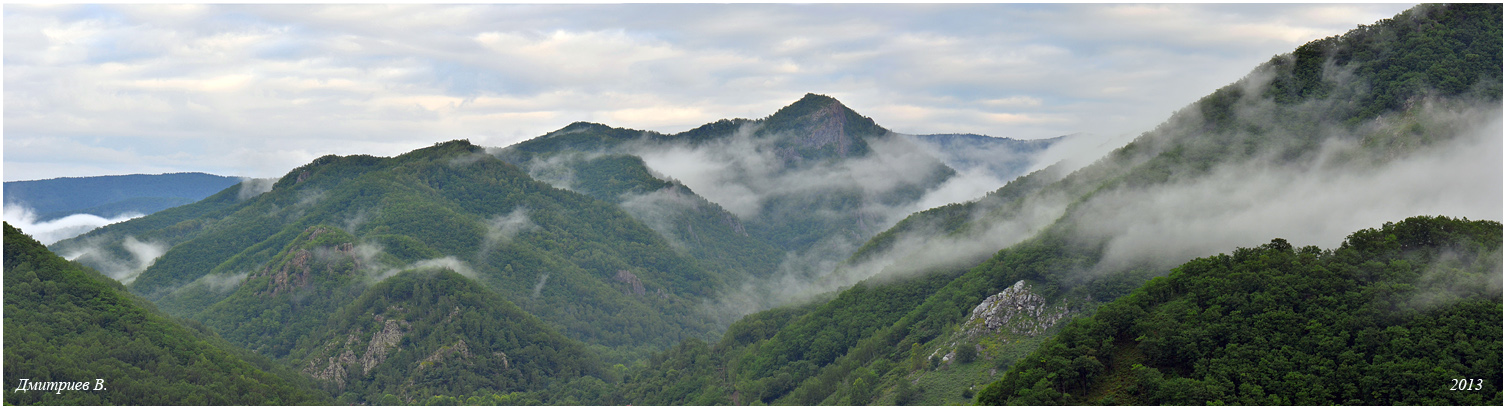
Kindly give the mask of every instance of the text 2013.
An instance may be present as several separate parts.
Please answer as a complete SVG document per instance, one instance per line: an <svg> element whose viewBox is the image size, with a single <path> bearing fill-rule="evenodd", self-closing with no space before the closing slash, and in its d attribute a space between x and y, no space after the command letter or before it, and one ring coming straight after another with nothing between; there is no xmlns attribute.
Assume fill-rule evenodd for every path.
<svg viewBox="0 0 1506 409"><path fill-rule="evenodd" d="M1450 390L1472 391L1477 390L1481 390L1483 387L1483 379L1453 379L1453 385Z"/></svg>

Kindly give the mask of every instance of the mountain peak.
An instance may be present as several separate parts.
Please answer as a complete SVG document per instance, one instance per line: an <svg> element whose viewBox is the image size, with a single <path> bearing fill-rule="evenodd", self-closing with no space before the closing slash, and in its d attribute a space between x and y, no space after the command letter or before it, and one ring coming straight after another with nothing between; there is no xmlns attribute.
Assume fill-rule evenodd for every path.
<svg viewBox="0 0 1506 409"><path fill-rule="evenodd" d="M836 99L829 96L811 93L807 93L799 100L787 106L780 109L766 119L771 120L776 120L782 118L799 118L813 112L825 109L852 112L852 110L844 105Z"/></svg>
<svg viewBox="0 0 1506 409"><path fill-rule="evenodd" d="M759 131L760 135L775 136L782 141L775 144L785 151L785 160L857 156L864 155L869 151L865 139L890 134L889 130L879 126L870 118L860 115L834 98L809 92L798 101L777 111L772 115L762 120L763 126Z"/></svg>
<svg viewBox="0 0 1506 409"><path fill-rule="evenodd" d="M818 103L830 103L841 104L841 102L832 97L825 95L812 93L808 93L803 96L799 102L803 102L808 101Z"/></svg>

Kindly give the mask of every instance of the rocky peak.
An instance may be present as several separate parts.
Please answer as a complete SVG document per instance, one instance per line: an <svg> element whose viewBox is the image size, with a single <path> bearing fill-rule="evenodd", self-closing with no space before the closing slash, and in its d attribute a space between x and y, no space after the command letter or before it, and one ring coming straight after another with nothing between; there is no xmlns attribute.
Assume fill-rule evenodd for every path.
<svg viewBox="0 0 1506 409"><path fill-rule="evenodd" d="M858 114L835 99L824 95L806 94L803 98L760 121L761 126L756 135L767 138L774 138L775 154L791 166L809 160L863 156L870 151L864 139L889 135L889 131L879 126L871 119Z"/></svg>

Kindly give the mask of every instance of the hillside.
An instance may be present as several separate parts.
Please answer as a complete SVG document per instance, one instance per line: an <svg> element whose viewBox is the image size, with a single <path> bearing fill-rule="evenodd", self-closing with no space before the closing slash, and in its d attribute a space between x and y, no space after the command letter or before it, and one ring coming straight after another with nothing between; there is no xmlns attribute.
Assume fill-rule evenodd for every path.
<svg viewBox="0 0 1506 409"><path fill-rule="evenodd" d="M50 246L68 263L6 226L6 337L24 336L6 349L7 372L93 375L69 368L97 365L177 403L687 405L1216 404L1500 404L1501 294L1502 210L1501 4L1426 5L1274 57L1240 79L1175 112L1166 122L1091 164L1059 163L1019 177L1001 175L1032 167L1051 141L1005 142L966 135L916 137L894 134L829 97L811 94L763 119L726 119L673 135L580 122L511 147L489 150L459 139L391 157L325 155L274 180L230 186L197 202L108 226ZM68 393L45 398L7 391L7 403L160 402L147 397ZM955 199L980 176L1011 181L974 200ZM94 354L75 337L124 338ZM1031 154L989 159L994 145ZM1482 379L1463 391L1445 389L1453 379Z"/></svg>
<svg viewBox="0 0 1506 409"><path fill-rule="evenodd" d="M675 249L720 273L728 283L746 282L752 279L766 278L778 268L781 251L761 238L750 233L742 220L720 206L705 199L678 181L660 179L637 155L617 154L560 153L547 160L528 164L532 176L558 187L567 188L603 201L615 204L665 238Z"/></svg>
<svg viewBox="0 0 1506 409"><path fill-rule="evenodd" d="M1262 246L1193 260L1068 326L978 395L978 403L990 405L1117 404L1148 405L1234 404L1239 405L1500 405L1501 401L1502 310L1501 295L1502 230L1499 222L1417 217L1354 233L1338 249L1296 248L1280 238ZM1468 384L1450 385L1468 379Z"/></svg>
<svg viewBox="0 0 1506 409"><path fill-rule="evenodd" d="M493 152L501 158L529 170L532 177L620 204L644 221L676 219L678 224L649 222L658 232L678 243L685 243L694 258L729 269L743 269L752 280L732 281L737 289L720 298L718 308L733 317L840 288L865 277L822 277L871 237L912 212L945 203L972 199L986 192L974 186L993 186L1018 174L1003 176L984 169L961 177L937 156L961 157L977 144L928 145L910 136L894 134L830 97L810 93L766 118L721 120L674 135L581 123ZM1022 172L1042 150L1019 153L1007 166ZM599 189L603 183L638 186L603 196ZM774 257L752 257L740 254L754 248L772 248ZM608 174L592 171L607 163L621 171ZM694 240L704 231L727 240ZM1001 153L997 144L980 142ZM672 191L662 190L669 185L683 186Z"/></svg>
<svg viewBox="0 0 1506 409"><path fill-rule="evenodd" d="M586 391L565 385L575 378L604 385L605 372L600 360L581 344L565 338L534 317L470 279L445 269L401 273L374 285L330 317L328 324L301 340L298 351L308 351L294 356L293 361L305 372L318 379L329 381L326 385L346 403L390 404L394 399L407 403L424 403L430 397L507 392L536 392L552 389L573 396Z"/></svg>
<svg viewBox="0 0 1506 409"><path fill-rule="evenodd" d="M1318 40L1258 67L1248 76L1177 112L1164 124L1081 170L1054 166L1017 179L978 201L940 207L913 215L867 243L833 274L875 277L815 306L789 310L794 317L761 330L752 342L721 340L729 348L694 370L647 367L623 389L631 392L643 384L673 385L672 390L722 390L727 401L790 404L943 404L968 402L981 387L1061 329L1057 326L1010 335L971 335L974 310L987 310L990 297L1010 298L1035 308L1067 313L1052 320L1031 316L1032 322L1065 323L1129 292L1186 260L1279 236L1301 243L1334 241L1360 228L1426 213L1498 218L1501 157L1500 5L1426 5L1341 36ZM780 353L797 345L820 345L827 353L811 356ZM667 374L722 373L723 378L661 378ZM659 360L684 363L680 348ZM1023 281L1030 294L1006 295ZM896 293L923 294L913 301Z"/></svg>
<svg viewBox="0 0 1506 409"><path fill-rule="evenodd" d="M242 197L234 186L197 203L109 226L53 246L59 252L76 255L82 263L145 268L120 275L132 291L150 298L170 314L201 319L231 340L280 360L288 358L301 333L249 329L274 328L285 322L313 322L338 305L337 293L350 300L364 286L408 268L442 265L467 274L567 336L601 349L606 358L619 363L687 337L713 335L718 330L710 316L698 310L699 300L724 286L719 275L680 255L654 231L611 204L546 185L464 141L452 141L391 158L326 156L292 171L258 196ZM276 283L285 288L268 295L306 301L280 306L289 312L256 310L253 304L231 308L253 299L243 292L265 292L267 280L297 273L302 281ZM347 261L315 269L314 263L287 264L320 251ZM319 226L328 228L332 235L299 241ZM154 248L161 257L152 261L142 246ZM324 293L325 300L302 298Z"/></svg>
<svg viewBox="0 0 1506 409"><path fill-rule="evenodd" d="M84 405L263 405L328 404L328 396L312 388L312 381L265 359L228 345L209 330L163 316L149 303L131 295L117 282L76 263L65 261L8 223L4 225L5 327L5 402L11 404ZM33 383L87 382L89 390L19 390L24 378ZM96 389L96 379L103 379L103 389Z"/></svg>

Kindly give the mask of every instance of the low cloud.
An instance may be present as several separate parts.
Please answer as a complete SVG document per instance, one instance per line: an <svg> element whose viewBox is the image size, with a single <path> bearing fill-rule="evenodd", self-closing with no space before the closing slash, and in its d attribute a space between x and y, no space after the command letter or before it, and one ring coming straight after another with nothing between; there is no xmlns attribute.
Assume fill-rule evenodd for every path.
<svg viewBox="0 0 1506 409"><path fill-rule="evenodd" d="M991 213L990 208L978 206L967 218L974 228L961 232L948 234L940 225L925 223L908 226L888 245L881 250L869 253L857 260L844 261L831 255L849 256L862 243L834 240L815 247L809 253L820 255L815 257L790 254L772 279L746 283L707 302L706 309L728 323L746 314L778 306L809 301L823 294L841 290L861 281L873 279L882 282L933 272L965 268L978 264L997 252L1037 234L1063 215L1070 201L1061 195L1029 196L1013 217L1001 218Z"/></svg>
<svg viewBox="0 0 1506 409"><path fill-rule="evenodd" d="M238 194L238 200L244 200L258 196L271 190L278 179L276 178L244 178L239 185L240 187Z"/></svg>
<svg viewBox="0 0 1506 409"><path fill-rule="evenodd" d="M56 219L44 221L38 221L34 211L21 204L4 204L3 212L4 220L32 237L44 245L50 245L59 241L81 235L100 227L140 217L140 213L125 213L111 218L107 218L89 214L75 214Z"/></svg>
<svg viewBox="0 0 1506 409"><path fill-rule="evenodd" d="M226 292L231 291L238 287L248 277L248 273L242 273L234 274L212 274L201 277L196 282L215 292Z"/></svg>
<svg viewBox="0 0 1506 409"><path fill-rule="evenodd" d="M573 190L576 181L572 165L578 161L589 160L584 154L567 154L550 156L545 158L535 158L528 163L527 171L532 178L546 183L558 189Z"/></svg>
<svg viewBox="0 0 1506 409"><path fill-rule="evenodd" d="M1079 235L1108 242L1099 270L1110 271L1131 264L1149 262L1177 262L1243 247L1254 247L1279 236L1298 246L1337 247L1349 233L1418 215L1441 215L1493 220L1502 219L1502 128L1500 107L1461 110L1426 110L1417 116L1435 119L1431 125L1442 129L1438 145L1423 148L1381 164L1361 163L1363 146L1351 137L1330 137L1319 154L1305 164L1283 164L1268 156L1245 162L1222 164L1205 176L1193 180L1139 189L1120 189L1097 195L1079 208ZM1451 124L1470 124L1453 131Z"/></svg>
<svg viewBox="0 0 1506 409"><path fill-rule="evenodd" d="M488 156L487 154L476 152L458 156L450 160L447 164L452 168L462 168L475 163Z"/></svg>
<svg viewBox="0 0 1506 409"><path fill-rule="evenodd" d="M496 246L508 243L520 233L535 229L539 226L531 221L528 215L528 208L520 206L505 215L496 215L487 219L485 223L486 231L477 259L485 261L492 250Z"/></svg>
<svg viewBox="0 0 1506 409"><path fill-rule="evenodd" d="M872 151L866 156L793 165L774 142L779 136L756 136L760 125L751 122L727 137L691 145L642 141L629 145L626 150L641 157L654 172L679 181L703 197L750 223L776 226L789 220L807 220L811 223L838 226L836 231L827 231L812 244L787 252L771 278L745 283L707 307L726 319L835 290L872 276L899 259L907 259L916 264L926 260L956 264L960 260L978 260L1027 236L1059 216L1066 202L1054 203L1032 211L1052 212L1017 223L1002 223L967 236L939 240L920 237L902 237L893 257L853 266L842 265L867 240L913 213L942 205L976 200L1018 175L1001 174L991 166L1004 161L1018 161L1022 172L1030 157L1011 153L1004 158L981 155L973 159L970 166L932 186L944 168L936 150L899 134L877 135L865 139ZM658 231L672 231L669 217L695 204L671 188L627 198L623 208ZM927 244L944 250L920 251Z"/></svg>
<svg viewBox="0 0 1506 409"><path fill-rule="evenodd" d="M342 229L346 232L353 234L356 234L358 228L370 221L376 212L366 209L360 209L346 218L341 224Z"/></svg>
<svg viewBox="0 0 1506 409"><path fill-rule="evenodd" d="M1502 109L1499 102L1421 97L1408 100L1409 109L1358 124L1337 124L1330 113L1365 86L1340 72L1330 73L1336 97L1282 107L1263 97L1259 89L1272 78L1260 68L1236 86L1246 90L1232 106L1239 125L1215 133L1194 104L1139 139L1134 153L1119 159L1100 158L1085 167L1069 160L1041 171L1040 180L1064 182L1025 196L1022 202L1002 202L986 198L975 205L950 211L972 211L956 233L938 226L910 223L887 245L818 275L784 273L767 283L754 283L712 302L711 310L733 316L842 289L864 279L885 280L939 270L969 267L1061 220L1069 238L1089 246L1102 245L1102 258L1085 272L1064 271L1060 274L1108 274L1137 266L1163 270L1195 258L1259 245L1279 236L1298 246L1336 247L1352 232L1419 215L1441 215L1493 220L1502 220ZM1101 139L1079 139L1077 143L1060 147L1063 159L1103 150ZM1079 172L1067 180L1059 176L1072 170Z"/></svg>
<svg viewBox="0 0 1506 409"><path fill-rule="evenodd" d="M926 189L925 182L937 175L939 160L912 142L896 135L874 135L865 139L872 152L866 156L791 167L782 150L774 145L779 136L753 136L761 125L747 124L728 137L695 145L644 142L627 148L629 152L643 158L649 169L679 181L703 197L745 220L771 216L765 206L772 200L829 195L833 192L855 192L861 195L863 213L876 221L874 227L881 229L925 205L946 204L930 197L908 202L896 199L899 189ZM945 197L978 196L997 187L980 188L988 183L962 182L971 192L958 194L956 187L942 192Z"/></svg>
<svg viewBox="0 0 1506 409"><path fill-rule="evenodd" d="M130 284L159 257L167 251L168 247L165 243L150 241L141 241L133 236L126 236L119 244L118 249L108 244L109 240L103 237L94 237L70 247L67 253L61 255L66 259L87 264L94 267L103 274L126 284Z"/></svg>
<svg viewBox="0 0 1506 409"><path fill-rule="evenodd" d="M549 273L545 273L540 276L538 283L534 286L531 297L532 299L536 299L540 296L543 289L546 284L548 279L551 275Z"/></svg>
<svg viewBox="0 0 1506 409"><path fill-rule="evenodd" d="M469 278L476 279L478 274L469 264L453 256L422 260L403 265L398 263L394 263L395 258L383 252L383 248L379 245L364 243L355 245L355 255L356 262L366 273L371 282L379 282L404 271L419 270L448 269Z"/></svg>
<svg viewBox="0 0 1506 409"><path fill-rule="evenodd" d="M626 212L649 227L669 241L671 245L677 248L684 248L687 239L676 233L675 224L677 219L689 212L697 211L706 203L685 192L677 185L642 194L625 194L618 205Z"/></svg>
<svg viewBox="0 0 1506 409"><path fill-rule="evenodd" d="M471 268L469 264L453 256L447 256L442 258L422 260L400 267L386 267L371 276L373 282L379 282L393 276L405 271L422 270L448 269L468 278L475 279L478 277L476 271Z"/></svg>
<svg viewBox="0 0 1506 409"><path fill-rule="evenodd" d="M1490 249L1482 254L1465 254L1446 248L1428 265L1423 267L1423 272L1413 285L1416 290L1403 302L1414 308L1424 310L1452 304L1464 298L1500 297L1503 289L1502 253L1500 248Z"/></svg>

